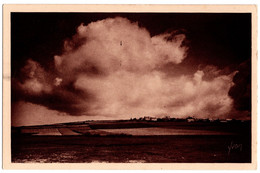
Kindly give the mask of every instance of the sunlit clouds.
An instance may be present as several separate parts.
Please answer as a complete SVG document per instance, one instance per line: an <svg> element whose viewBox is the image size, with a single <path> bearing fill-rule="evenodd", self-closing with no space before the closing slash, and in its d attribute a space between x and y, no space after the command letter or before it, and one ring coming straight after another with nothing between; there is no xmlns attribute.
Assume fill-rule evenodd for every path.
<svg viewBox="0 0 260 173"><path fill-rule="evenodd" d="M63 54L53 56L54 69L44 68L37 62L32 59L28 59L27 63L21 71L24 77L15 81L16 89L23 97L27 101L17 102L14 110L16 119L14 122L21 124L32 121L36 124L40 124L70 120L77 120L88 117L92 117L112 119L125 119L147 115L161 117L166 115L176 117L181 117L194 116L200 118L212 117L213 118L219 118L228 117L230 112L233 108L233 100L228 94L231 87L234 85L233 78L237 72L221 73L222 69L210 65L198 70L192 75L184 74L173 76L167 74L171 72L161 70L164 66L170 63L181 66L183 61L189 53L189 48L184 43L186 38L184 34L179 34L175 31L167 32L152 36L146 28L142 27L136 22L132 22L125 18L117 17L115 18L109 18L90 23L86 25L82 24L77 28L77 33L71 38L64 41L64 45ZM22 117L28 114L33 115L42 113L40 117L45 117L38 121L33 120L32 116L27 119Z"/></svg>

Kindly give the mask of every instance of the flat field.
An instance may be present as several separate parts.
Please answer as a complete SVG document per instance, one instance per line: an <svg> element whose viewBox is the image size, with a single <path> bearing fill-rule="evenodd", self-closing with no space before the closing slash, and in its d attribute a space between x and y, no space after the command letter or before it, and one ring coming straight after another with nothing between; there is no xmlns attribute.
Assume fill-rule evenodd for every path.
<svg viewBox="0 0 260 173"><path fill-rule="evenodd" d="M137 162L160 163L251 163L251 137L250 126L238 124L236 125L228 124L216 126L207 124L207 126L199 125L193 126L186 123L186 125L174 126L160 125L160 127L150 127L144 126L129 128L129 124L124 128L114 128L119 125L114 124L113 128L103 125L93 125L92 129L104 131L111 135L64 135L57 136L49 135L38 135L12 134L12 162L21 163L31 162L60 163L79 163L98 162L121 163Z"/></svg>

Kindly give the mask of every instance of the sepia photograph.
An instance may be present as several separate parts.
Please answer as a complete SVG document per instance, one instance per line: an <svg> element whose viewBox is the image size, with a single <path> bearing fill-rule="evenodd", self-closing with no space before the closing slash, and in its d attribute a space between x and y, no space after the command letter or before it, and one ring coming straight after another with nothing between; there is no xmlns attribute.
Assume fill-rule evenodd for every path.
<svg viewBox="0 0 260 173"><path fill-rule="evenodd" d="M103 11L83 10L75 11L16 10L9 12L10 36L10 91L10 113L9 118L10 146L10 163L101 163L150 163L253 163L253 120L256 116L253 111L252 90L253 86L252 67L256 61L253 38L253 12L225 11L221 12L176 10L156 11Z"/></svg>

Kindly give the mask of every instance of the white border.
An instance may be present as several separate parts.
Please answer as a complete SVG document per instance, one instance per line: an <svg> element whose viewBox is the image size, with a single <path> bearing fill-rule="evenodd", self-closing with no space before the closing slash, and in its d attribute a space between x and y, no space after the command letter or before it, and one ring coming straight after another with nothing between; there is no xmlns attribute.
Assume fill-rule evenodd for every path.
<svg viewBox="0 0 260 173"><path fill-rule="evenodd" d="M193 1L195 0L181 0L183 1L175 0L159 0L159 2L155 0L142 0L140 3L140 0L127 0L123 1L119 0L98 0L94 1L94 0L89 1L83 0L72 0L74 1L66 0L61 1L59 0L43 0L39 1L33 0L25 0L21 1L17 0L1 0L2 4L41 4L45 3L50 4L87 4L85 3L92 4L159 4L210 4L254 4L258 5L259 4L259 0L220 0L217 1L211 0L206 1L202 0ZM258 83L258 85L260 80L259 73L259 69L257 72ZM2 61L0 64L0 70L2 73ZM256 138L260 139L260 135L258 133ZM258 70L260 67L259 63L258 62L257 66ZM260 105L258 102L257 106L259 110ZM259 35L257 38L257 42L259 43ZM258 125L260 121L258 117L257 122ZM259 151L258 153L257 158L260 158L259 156ZM2 104L0 107L1 111L2 109ZM258 168L259 166L259 159L258 160ZM259 17L259 12L259 10L257 13ZM2 52L2 45L0 51ZM0 89L2 89L2 85L1 84ZM259 150L260 152L259 148L259 144L258 146L258 152ZM0 153L2 156L2 149ZM233 172L239 172L237 171L230 171ZM2 125L2 118L1 120L0 119ZM2 146L2 140L1 142L0 146L1 144ZM2 15L2 11L1 10L1 15ZM2 21L2 16L1 17L0 21L1 19ZM258 24L259 22L259 18L258 19ZM0 37L2 38L2 34ZM0 132L2 132L2 128ZM56 171L54 172L58 172L60 171ZM193 172L197 172L199 171L195 171ZM258 95L259 97L259 92ZM181 171L176 171L179 172Z"/></svg>

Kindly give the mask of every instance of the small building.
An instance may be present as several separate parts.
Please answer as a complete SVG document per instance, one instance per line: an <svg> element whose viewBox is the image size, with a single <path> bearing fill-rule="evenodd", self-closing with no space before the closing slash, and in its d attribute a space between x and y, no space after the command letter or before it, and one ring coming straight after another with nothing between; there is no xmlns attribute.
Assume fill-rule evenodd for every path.
<svg viewBox="0 0 260 173"><path fill-rule="evenodd" d="M195 119L187 119L187 122L195 122Z"/></svg>
<svg viewBox="0 0 260 173"><path fill-rule="evenodd" d="M145 116L143 119L143 120L148 121L150 120L150 117L149 116Z"/></svg>
<svg viewBox="0 0 260 173"><path fill-rule="evenodd" d="M221 123L227 123L227 120L220 120Z"/></svg>
<svg viewBox="0 0 260 173"><path fill-rule="evenodd" d="M209 118L209 122L214 122L215 120L211 118Z"/></svg>
<svg viewBox="0 0 260 173"><path fill-rule="evenodd" d="M143 120L148 121L157 121L157 119L158 118L154 117L145 116L143 119Z"/></svg>
<svg viewBox="0 0 260 173"><path fill-rule="evenodd" d="M193 117L188 116L190 117L186 118L187 122L195 122L195 118Z"/></svg>
<svg viewBox="0 0 260 173"><path fill-rule="evenodd" d="M150 121L157 121L157 118L155 117L150 117Z"/></svg>

